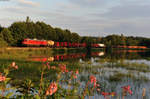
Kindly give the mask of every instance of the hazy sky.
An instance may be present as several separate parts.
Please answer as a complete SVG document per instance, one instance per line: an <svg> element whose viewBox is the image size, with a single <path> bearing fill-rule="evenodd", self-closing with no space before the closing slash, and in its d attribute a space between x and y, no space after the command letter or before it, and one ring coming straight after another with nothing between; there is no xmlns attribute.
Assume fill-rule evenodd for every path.
<svg viewBox="0 0 150 99"><path fill-rule="evenodd" d="M34 21L43 21L53 26L54 27L60 27L64 29L70 29L71 31L79 33L80 35L95 36L105 36L111 34L123 34L127 36L139 36L150 37L150 0L0 0L0 24L3 26L10 26L13 22L18 21L22 21L26 19L26 16L28 16Z"/></svg>

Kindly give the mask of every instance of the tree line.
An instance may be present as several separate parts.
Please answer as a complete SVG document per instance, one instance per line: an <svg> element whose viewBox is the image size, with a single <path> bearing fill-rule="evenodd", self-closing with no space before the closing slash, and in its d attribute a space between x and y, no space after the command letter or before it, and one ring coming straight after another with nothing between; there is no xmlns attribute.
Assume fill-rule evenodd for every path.
<svg viewBox="0 0 150 99"><path fill-rule="evenodd" d="M139 37L135 37L131 36L127 37L121 34L122 35L109 35L105 37L98 37L84 36L80 36L78 33L72 32L71 31L67 29L55 28L50 25L40 21L34 22L29 19L29 17L27 17L26 21L15 22L13 23L8 27L7 28L5 27L0 26L0 47L9 46L22 46L21 42L26 38L36 38L42 40L51 40L61 42L76 42L81 43L85 42L86 43L90 46L91 43L103 43L108 47L110 47L120 45L124 45L131 46L129 45L139 46L145 46L150 47L150 38Z"/></svg>

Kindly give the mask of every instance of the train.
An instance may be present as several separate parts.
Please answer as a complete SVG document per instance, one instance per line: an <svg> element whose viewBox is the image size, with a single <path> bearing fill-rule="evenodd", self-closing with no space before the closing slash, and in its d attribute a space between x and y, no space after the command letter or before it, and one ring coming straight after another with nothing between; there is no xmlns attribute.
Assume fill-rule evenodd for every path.
<svg viewBox="0 0 150 99"><path fill-rule="evenodd" d="M64 47L69 48L86 48L87 46L87 44L85 43L71 42L56 42L52 40L45 40L31 39L27 38L23 40L22 43L23 45L28 46L42 46L54 48L66 48ZM113 46L113 48L118 48L133 49L145 49L148 47L144 46L124 46L118 45L120 46ZM93 48L106 48L105 44L99 43L94 43L90 45L92 49Z"/></svg>

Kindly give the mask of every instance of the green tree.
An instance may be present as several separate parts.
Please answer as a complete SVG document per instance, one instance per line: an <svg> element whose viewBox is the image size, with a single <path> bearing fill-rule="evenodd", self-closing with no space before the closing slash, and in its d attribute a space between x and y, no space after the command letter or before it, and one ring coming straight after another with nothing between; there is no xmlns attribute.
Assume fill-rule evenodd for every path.
<svg viewBox="0 0 150 99"><path fill-rule="evenodd" d="M46 40L57 40L59 38L57 37L55 30L50 25L45 24L44 22L38 22L36 23L36 27L40 27L35 29L35 31L37 31L36 34L37 34L37 38L40 38L40 39L46 39ZM38 31L37 30L38 30Z"/></svg>
<svg viewBox="0 0 150 99"><path fill-rule="evenodd" d="M3 36L1 32L0 33L0 48L8 46L7 42L3 39Z"/></svg>
<svg viewBox="0 0 150 99"><path fill-rule="evenodd" d="M26 21L26 23L32 22L31 21L29 17L30 16L27 16Z"/></svg>
<svg viewBox="0 0 150 99"><path fill-rule="evenodd" d="M128 38L126 41L127 46L137 46L139 42L137 42L139 41L133 38Z"/></svg>
<svg viewBox="0 0 150 99"><path fill-rule="evenodd" d="M80 36L76 33L72 33L71 36L71 42L80 42Z"/></svg>
<svg viewBox="0 0 150 99"><path fill-rule="evenodd" d="M21 43L23 39L28 37L28 34L27 29L28 31L27 24L24 22L16 22L12 24L9 28L9 29L12 33L13 39L14 37L14 41L13 45L16 46L21 46Z"/></svg>
<svg viewBox="0 0 150 99"><path fill-rule="evenodd" d="M120 45L121 45L125 46L126 44L126 38L122 33L121 35L121 40Z"/></svg>
<svg viewBox="0 0 150 99"><path fill-rule="evenodd" d="M4 28L1 32L1 34L4 36L2 36L4 40L9 44L7 45L12 45L14 40L13 39L11 32L11 31L8 30L10 29Z"/></svg>
<svg viewBox="0 0 150 99"><path fill-rule="evenodd" d="M67 29L65 29L63 33L64 37L64 41L69 42L71 42L71 38L72 36L71 31Z"/></svg>
<svg viewBox="0 0 150 99"><path fill-rule="evenodd" d="M0 39L0 48L5 47L9 46L8 45L6 41L1 38Z"/></svg>
<svg viewBox="0 0 150 99"><path fill-rule="evenodd" d="M56 40L61 42L64 41L64 37L63 33L64 31L63 30L59 28L55 28L56 35L58 36L58 40Z"/></svg>

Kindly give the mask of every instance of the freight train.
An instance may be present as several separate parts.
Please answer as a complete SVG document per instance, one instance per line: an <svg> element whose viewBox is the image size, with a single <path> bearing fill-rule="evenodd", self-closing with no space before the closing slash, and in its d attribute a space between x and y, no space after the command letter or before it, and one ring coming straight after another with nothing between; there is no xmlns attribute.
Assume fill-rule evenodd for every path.
<svg viewBox="0 0 150 99"><path fill-rule="evenodd" d="M44 40L30 39L26 38L28 39L24 39L22 43L23 45L28 46L45 46L57 48L65 48L63 47L70 48L83 48L81 47L86 48L87 46L87 44L85 43L80 43L72 42L74 43L68 42L57 42L50 40ZM113 46L113 48L117 48L130 49L145 49L148 47L144 46ZM92 48L105 48L106 47L105 44L98 43L94 43L90 45Z"/></svg>

